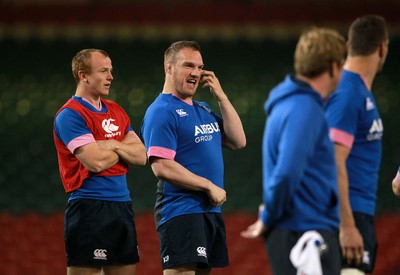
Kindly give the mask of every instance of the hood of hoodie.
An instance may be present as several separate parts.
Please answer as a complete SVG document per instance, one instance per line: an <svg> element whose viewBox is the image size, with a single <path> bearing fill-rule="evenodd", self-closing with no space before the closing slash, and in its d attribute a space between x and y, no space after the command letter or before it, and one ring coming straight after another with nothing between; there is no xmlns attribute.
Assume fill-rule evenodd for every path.
<svg viewBox="0 0 400 275"><path fill-rule="evenodd" d="M308 95L313 98L323 107L323 101L321 96L306 83L299 80L295 79L294 75L288 74L282 82L272 89L264 106L265 112L269 115L274 107L281 101L291 96L300 94L304 95Z"/></svg>

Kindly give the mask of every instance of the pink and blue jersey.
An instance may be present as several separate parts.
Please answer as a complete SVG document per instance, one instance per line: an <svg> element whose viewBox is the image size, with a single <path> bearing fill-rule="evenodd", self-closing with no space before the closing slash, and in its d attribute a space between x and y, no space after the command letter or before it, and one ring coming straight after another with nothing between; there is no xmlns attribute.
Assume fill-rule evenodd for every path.
<svg viewBox="0 0 400 275"><path fill-rule="evenodd" d="M114 201L130 201L130 195L127 185L126 174L128 169L128 165L121 161L108 169L99 173L92 173L87 170L74 155L75 150L80 147L98 140L116 139L121 141L128 131L133 131L130 123L130 119L122 108L114 102L107 100L101 100L101 109L99 110L80 97L74 96L57 112L54 123L54 139L58 155L60 174L66 192L70 193L70 200L80 198L94 199Z"/></svg>
<svg viewBox="0 0 400 275"><path fill-rule="evenodd" d="M223 189L224 172L222 150L222 118L218 115L205 103L195 102L191 105L170 94L160 94L147 110L142 124L142 135L147 151L148 158L155 157L169 159L177 162L196 175L206 178ZM211 212L221 213L221 208L212 206L207 195L203 192L184 189L166 181L159 181L157 188L157 198L155 210L156 223L157 227L161 224L178 215Z"/></svg>
<svg viewBox="0 0 400 275"><path fill-rule="evenodd" d="M381 160L382 148L383 124L373 94L369 91L361 78L358 74L344 70L336 92L331 97L327 103L326 110L326 115L330 129L330 136L332 141L343 145L351 149L350 154L346 162L349 184L349 194L351 206L353 211L371 215L375 215L377 184L378 186L378 174Z"/></svg>

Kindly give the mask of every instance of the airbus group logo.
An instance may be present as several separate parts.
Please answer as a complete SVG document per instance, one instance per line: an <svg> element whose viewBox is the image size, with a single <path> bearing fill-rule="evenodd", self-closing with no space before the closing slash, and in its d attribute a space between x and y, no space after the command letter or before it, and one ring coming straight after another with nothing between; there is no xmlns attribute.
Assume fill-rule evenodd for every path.
<svg viewBox="0 0 400 275"><path fill-rule="evenodd" d="M107 119L104 119L102 122L102 127L106 132L107 134L104 136L107 138L112 138L112 137L121 135L121 133L119 130L118 132L119 126L117 126L113 123L115 120L111 118Z"/></svg>
<svg viewBox="0 0 400 275"><path fill-rule="evenodd" d="M372 124L369 130L369 132L366 138L369 141L382 139L383 133L383 124L381 119L375 119Z"/></svg>
<svg viewBox="0 0 400 275"><path fill-rule="evenodd" d="M196 124L194 130L195 142L198 143L206 141L211 141L213 138L213 133L220 132L219 124L216 122L213 123L200 125L198 127Z"/></svg>
<svg viewBox="0 0 400 275"><path fill-rule="evenodd" d="M103 260L107 260L107 250L105 249L95 249L93 253L94 255L93 259Z"/></svg>
<svg viewBox="0 0 400 275"><path fill-rule="evenodd" d="M206 257L207 259L207 255L206 248L204 247L197 247L196 251L197 249L198 256Z"/></svg>

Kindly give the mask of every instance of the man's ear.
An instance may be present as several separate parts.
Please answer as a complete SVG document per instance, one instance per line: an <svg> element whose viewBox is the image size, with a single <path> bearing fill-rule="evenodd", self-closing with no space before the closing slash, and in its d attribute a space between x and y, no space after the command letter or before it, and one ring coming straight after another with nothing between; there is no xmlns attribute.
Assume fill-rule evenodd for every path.
<svg viewBox="0 0 400 275"><path fill-rule="evenodd" d="M333 78L334 76L334 72L336 63L335 62L331 62L331 67L330 65L329 70L328 72L330 77Z"/></svg>
<svg viewBox="0 0 400 275"><path fill-rule="evenodd" d="M387 46L385 41L384 41L380 43L378 51L380 59L381 58L382 58L386 56L388 47Z"/></svg>
<svg viewBox="0 0 400 275"><path fill-rule="evenodd" d="M165 74L170 74L171 72L172 67L171 63L165 63L164 66Z"/></svg>
<svg viewBox="0 0 400 275"><path fill-rule="evenodd" d="M88 82L88 79L86 78L86 74L87 73L83 72L83 70L79 70L78 72L79 80L83 82Z"/></svg>
<svg viewBox="0 0 400 275"><path fill-rule="evenodd" d="M340 73L342 68L342 65L337 63L338 62L332 62L329 70L329 76L331 77L335 77L334 73Z"/></svg>

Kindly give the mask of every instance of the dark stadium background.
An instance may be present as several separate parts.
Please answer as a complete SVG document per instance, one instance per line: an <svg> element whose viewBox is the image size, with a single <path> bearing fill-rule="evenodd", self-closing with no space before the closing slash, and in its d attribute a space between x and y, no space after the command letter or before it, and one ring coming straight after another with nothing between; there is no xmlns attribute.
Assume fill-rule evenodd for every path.
<svg viewBox="0 0 400 275"><path fill-rule="evenodd" d="M397 231L400 226L400 200L391 193L391 181L400 162L400 118L398 114L400 102L400 2L393 0L325 0L250 0L148 1L32 0L0 0L0 262L0 274L9 275L25 274L42 275L65 274L65 256L63 240L63 211L67 198L60 181L52 135L52 124L54 113L75 91L75 83L71 74L70 63L72 56L82 48L93 47L107 50L111 56L114 68L114 78L110 97L122 105L131 117L134 129L138 130L145 110L161 90L164 76L162 63L164 50L173 41L184 39L195 39L201 44L206 68L215 71L221 83L241 116L249 143L244 150L237 152L225 151L227 202L224 207L231 264L228 268L216 270L212 274L270 275L267 257L261 240L244 240L238 234L255 220L258 205L261 199L261 140L265 119L263 105L269 90L292 69L292 57L297 37L303 29L312 25L334 27L345 36L347 27L355 17L368 13L377 13L385 16L389 24L391 35L389 55L383 73L377 77L373 88L383 119L385 130L384 147L377 206L377 224L379 251L375 275L400 274L400 237ZM128 176L135 211L142 262L138 265L137 274L161 274L158 252L158 241L152 216L156 181L149 167L132 168ZM212 101L207 91L198 90L197 99ZM301 137L292 137L301 142Z"/></svg>

